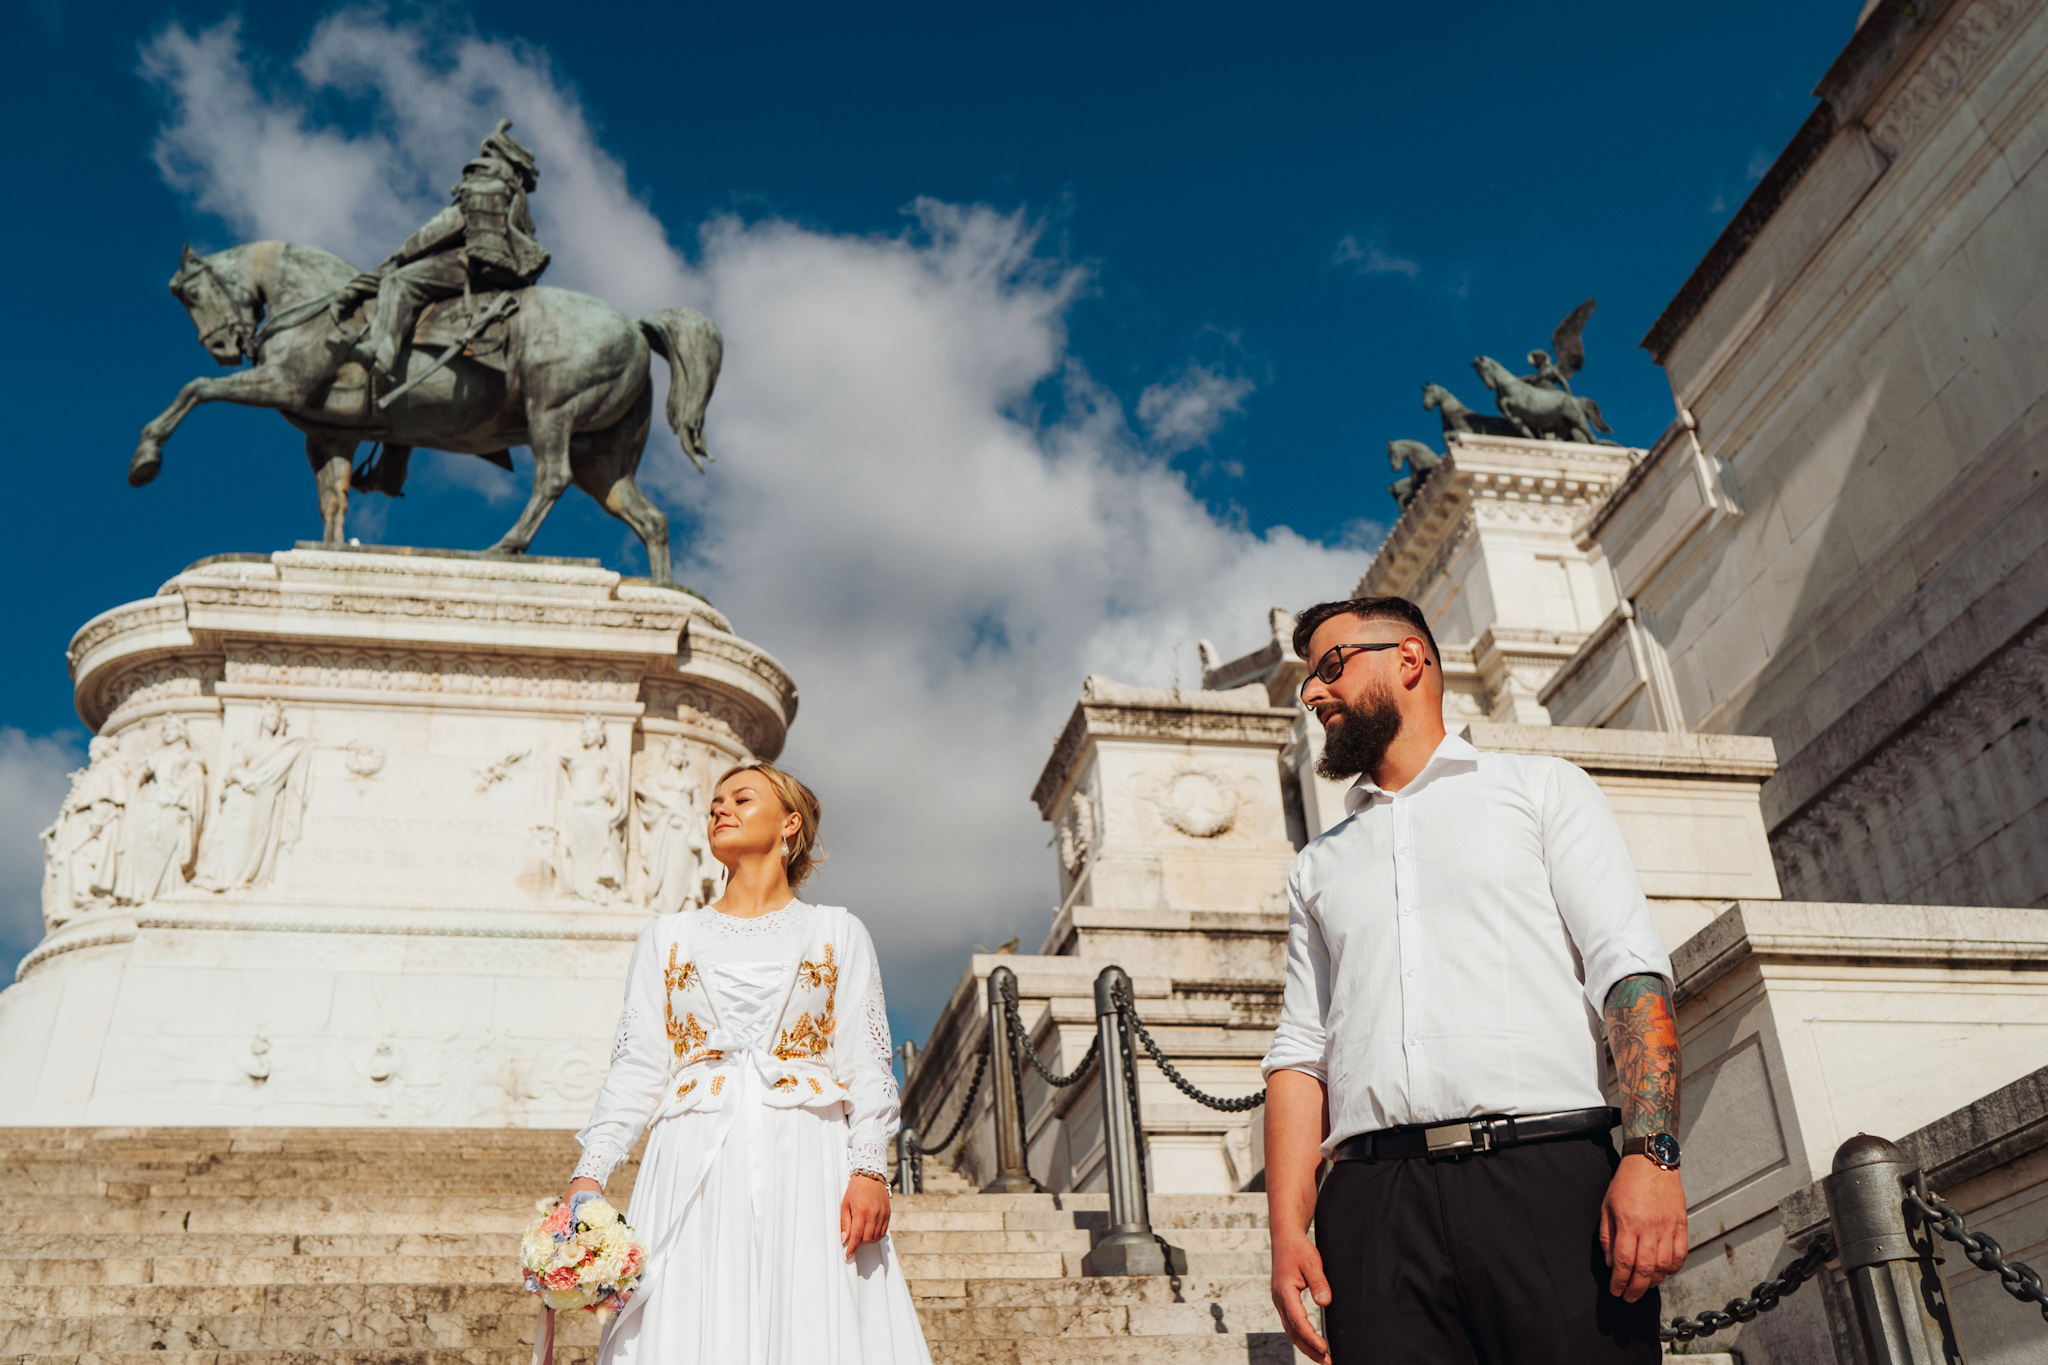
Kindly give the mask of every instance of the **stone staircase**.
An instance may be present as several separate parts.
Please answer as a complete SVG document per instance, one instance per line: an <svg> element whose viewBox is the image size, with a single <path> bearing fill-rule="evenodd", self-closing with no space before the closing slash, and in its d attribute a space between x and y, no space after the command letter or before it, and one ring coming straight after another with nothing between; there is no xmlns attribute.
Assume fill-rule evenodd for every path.
<svg viewBox="0 0 2048 1365"><path fill-rule="evenodd" d="M499 1130L0 1129L0 1361L85 1365L143 1365L173 1353L193 1365L528 1365L535 1319L533 1300L517 1287L513 1255L537 1199L558 1191L576 1155L567 1133ZM1157 1229L1189 1253L1186 1277L1085 1278L1080 1262L1106 1223L1106 1195L975 1195L954 1173L927 1162L925 1194L897 1198L893 1236L938 1365L1052 1365L1085 1348L1094 1365L1293 1361L1268 1297L1263 1195L1154 1196ZM596 1323L563 1318L556 1360L581 1365L595 1358ZM635 1168L626 1166L610 1185L622 1208Z"/></svg>

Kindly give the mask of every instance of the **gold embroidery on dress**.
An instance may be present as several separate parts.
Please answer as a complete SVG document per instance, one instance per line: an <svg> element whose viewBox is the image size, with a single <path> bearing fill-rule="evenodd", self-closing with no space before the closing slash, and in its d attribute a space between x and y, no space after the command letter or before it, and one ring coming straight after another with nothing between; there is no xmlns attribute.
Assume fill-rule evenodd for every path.
<svg viewBox="0 0 2048 1365"><path fill-rule="evenodd" d="M693 1014L686 1014L687 1026L679 1027L674 1014L674 994L690 986L697 978L694 962L684 962L679 967L675 961L678 945L672 944L669 951L668 966L664 973L666 1029L674 1044L676 1054L680 1056L702 1041L705 1032L696 1024ZM694 1041L688 1035L690 1029L695 1029Z"/></svg>
<svg viewBox="0 0 2048 1365"><path fill-rule="evenodd" d="M782 1060L798 1060L823 1056L836 1029L836 983L838 978L834 945L826 942L822 963L801 962L798 974L798 982L809 989L827 989L827 999L824 1009L815 1019L807 1011L802 1014L794 1028L782 1031L773 1055Z"/></svg>
<svg viewBox="0 0 2048 1365"><path fill-rule="evenodd" d="M668 967L664 975L667 988L673 992L686 989L695 982L697 973L693 961L682 963L679 968L675 961L678 945L672 944L669 953Z"/></svg>
<svg viewBox="0 0 2048 1365"><path fill-rule="evenodd" d="M817 1079L813 1077L808 1079L810 1085L814 1092L822 1095L823 1091L823 1087Z"/></svg>
<svg viewBox="0 0 2048 1365"><path fill-rule="evenodd" d="M835 986L837 979L834 945L827 941L825 947L823 964L802 961L798 975L799 981L808 988L815 989Z"/></svg>
<svg viewBox="0 0 2048 1365"><path fill-rule="evenodd" d="M674 1051L679 1056L684 1056L704 1043L708 1033L696 1019L693 1012L686 1012L683 1025L678 1030L671 1020L670 1033L674 1041ZM691 1064L702 1058L689 1057L685 1064Z"/></svg>
<svg viewBox="0 0 2048 1365"><path fill-rule="evenodd" d="M722 1075L717 1075L711 1078L710 1092L714 1095L720 1094L725 1077Z"/></svg>
<svg viewBox="0 0 2048 1365"><path fill-rule="evenodd" d="M696 1079L691 1079L679 1087L676 1093L678 1098L684 1097L696 1087L697 1083Z"/></svg>
<svg viewBox="0 0 2048 1365"><path fill-rule="evenodd" d="M778 1060L800 1060L824 1055L833 1022L828 1010L815 1021L809 1012L803 1012L794 1028L783 1030L773 1054Z"/></svg>
<svg viewBox="0 0 2048 1365"><path fill-rule="evenodd" d="M794 1089L797 1084L797 1078L791 1075L784 1075L774 1083L774 1088L778 1090L785 1090Z"/></svg>

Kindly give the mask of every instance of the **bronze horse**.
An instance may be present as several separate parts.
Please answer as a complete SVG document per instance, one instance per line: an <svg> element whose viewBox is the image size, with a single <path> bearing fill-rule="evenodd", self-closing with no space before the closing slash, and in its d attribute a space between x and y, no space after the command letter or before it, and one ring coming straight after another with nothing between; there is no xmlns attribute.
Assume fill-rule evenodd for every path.
<svg viewBox="0 0 2048 1365"><path fill-rule="evenodd" d="M316 479L326 544L343 544L349 491L399 493L412 446L480 456L510 470L509 448L526 444L536 459L531 497L517 521L490 550L514 555L526 551L547 514L572 481L637 532L646 549L652 582L672 584L666 516L634 484L652 418L650 350L671 362L667 420L700 473L711 456L703 443L703 419L722 361L722 337L712 321L690 308L668 309L634 321L589 295L541 286L521 290L505 324L502 370L459 351L446 361L422 349L407 348L382 405L352 348L354 336L329 314L328 304L357 273L346 261L314 247L267 240L200 257L187 246L169 288L191 317L209 354L222 366L254 365L228 376L190 380L170 407L143 429L127 477L140 487L159 473L163 444L195 405L216 400L274 409L302 431ZM383 442L383 459L356 469L355 452L363 441Z"/></svg>

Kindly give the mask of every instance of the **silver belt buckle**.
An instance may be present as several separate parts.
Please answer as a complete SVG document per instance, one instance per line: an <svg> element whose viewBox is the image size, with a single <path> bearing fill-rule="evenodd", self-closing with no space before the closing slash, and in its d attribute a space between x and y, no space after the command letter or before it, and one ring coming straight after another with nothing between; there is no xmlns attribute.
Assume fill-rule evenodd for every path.
<svg viewBox="0 0 2048 1365"><path fill-rule="evenodd" d="M1467 1121L1430 1127L1424 1130L1428 1156L1432 1159L1443 1157L1454 1157L1471 1153L1491 1151L1493 1145L1491 1129Z"/></svg>

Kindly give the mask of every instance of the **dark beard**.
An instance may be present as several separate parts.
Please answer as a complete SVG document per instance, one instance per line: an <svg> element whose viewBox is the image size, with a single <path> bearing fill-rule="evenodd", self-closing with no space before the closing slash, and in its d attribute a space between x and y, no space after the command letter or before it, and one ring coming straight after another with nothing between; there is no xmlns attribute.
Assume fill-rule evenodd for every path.
<svg viewBox="0 0 2048 1365"><path fill-rule="evenodd" d="M1402 715L1390 688L1383 687L1363 694L1357 703L1344 707L1341 723L1326 728L1324 750L1316 765L1316 772L1325 779L1339 781L1374 772L1383 762L1388 749L1402 729Z"/></svg>

